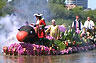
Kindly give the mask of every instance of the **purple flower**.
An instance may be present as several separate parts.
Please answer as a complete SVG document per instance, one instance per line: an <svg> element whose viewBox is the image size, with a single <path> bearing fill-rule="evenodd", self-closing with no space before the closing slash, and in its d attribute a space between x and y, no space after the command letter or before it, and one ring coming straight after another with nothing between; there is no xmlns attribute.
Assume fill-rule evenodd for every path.
<svg viewBox="0 0 96 63"><path fill-rule="evenodd" d="M51 36L46 36L47 39L51 40L55 40L55 38Z"/></svg>
<svg viewBox="0 0 96 63"><path fill-rule="evenodd" d="M59 29L61 32L65 32L66 28L62 25L59 25Z"/></svg>
<svg viewBox="0 0 96 63"><path fill-rule="evenodd" d="M42 45L39 45L27 43L18 43L20 44L15 43L13 44L11 44L8 48L9 51L13 53L16 52L20 55L24 55L26 53L28 55L36 55L34 54L39 53L44 50L45 51L44 54L48 54L48 53L50 50L50 48L46 47ZM53 51L55 51L55 49L51 49ZM42 49L42 47L43 47L43 48ZM34 50L34 48L35 48L35 49ZM55 53L54 52L54 54L55 54Z"/></svg>

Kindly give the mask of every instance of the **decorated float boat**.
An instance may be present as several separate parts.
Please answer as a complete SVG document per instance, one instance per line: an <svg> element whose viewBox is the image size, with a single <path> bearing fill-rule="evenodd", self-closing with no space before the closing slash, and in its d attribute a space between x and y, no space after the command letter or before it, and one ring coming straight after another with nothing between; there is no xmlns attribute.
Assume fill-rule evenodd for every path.
<svg viewBox="0 0 96 63"><path fill-rule="evenodd" d="M94 29L93 28L92 33L88 31L86 33L78 32L74 32L74 30L70 28L67 29L66 27L66 30L64 30L65 28L61 26L60 28L61 34L61 38L59 40L55 40L53 37L47 36L45 37L42 42L41 39L39 39L35 32L34 28L30 26L23 26L19 29L18 29L19 31L16 36L18 41L20 41L20 43L16 43L12 44L9 46L5 46L3 47L3 51L4 55L31 55L35 56L36 54L36 56L45 55L61 55L75 53L86 51L87 51L91 50L96 49L96 32L95 32L96 30ZM46 26L45 28L47 28ZM44 44L41 44L42 43Z"/></svg>

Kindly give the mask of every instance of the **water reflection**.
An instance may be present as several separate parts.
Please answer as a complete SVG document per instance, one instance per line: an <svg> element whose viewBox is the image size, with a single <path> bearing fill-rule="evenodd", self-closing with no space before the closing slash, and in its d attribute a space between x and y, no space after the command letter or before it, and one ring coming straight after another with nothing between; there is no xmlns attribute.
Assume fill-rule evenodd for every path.
<svg viewBox="0 0 96 63"><path fill-rule="evenodd" d="M96 57L96 50L92 50L94 51L80 53L67 55L63 55L51 56L17 56L19 57L15 56L2 56L1 54L0 59L0 63L96 63L96 59L95 61Z"/></svg>
<svg viewBox="0 0 96 63"><path fill-rule="evenodd" d="M20 57L12 56L0 56L0 60L1 58L0 63L52 63L52 56L18 56Z"/></svg>

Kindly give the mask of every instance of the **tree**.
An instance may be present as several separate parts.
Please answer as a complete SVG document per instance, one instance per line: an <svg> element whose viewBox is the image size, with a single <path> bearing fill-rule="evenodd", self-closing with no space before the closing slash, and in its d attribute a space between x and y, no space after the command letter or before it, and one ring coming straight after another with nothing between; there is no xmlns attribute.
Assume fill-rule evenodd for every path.
<svg viewBox="0 0 96 63"><path fill-rule="evenodd" d="M68 9L66 9L64 4L65 0L50 0L49 3L49 7L51 11L53 14L53 18L62 18L66 17L67 12L66 14L67 10Z"/></svg>
<svg viewBox="0 0 96 63"><path fill-rule="evenodd" d="M74 16L79 15L79 17L82 11L83 11L83 7L79 6L78 6L74 8L73 7L72 11L74 15Z"/></svg>
<svg viewBox="0 0 96 63"><path fill-rule="evenodd" d="M49 0L50 3L62 4L65 4L64 2L66 1L64 0Z"/></svg>
<svg viewBox="0 0 96 63"><path fill-rule="evenodd" d="M93 13L94 21L96 21L96 10L93 10Z"/></svg>
<svg viewBox="0 0 96 63"><path fill-rule="evenodd" d="M6 5L6 1L4 0L0 0L0 9L1 9Z"/></svg>
<svg viewBox="0 0 96 63"><path fill-rule="evenodd" d="M53 14L51 18L53 18L59 21L58 23L58 24L61 24L61 23L59 23L61 20L62 23L65 22L67 21L68 23L68 19L70 21L74 21L72 20L76 18L75 17L76 15L80 16L80 18L82 21L83 24L88 16L91 17L91 18L95 23L96 19L96 10L87 10L85 11L82 6L76 6L75 8L68 10L67 9L65 5L64 4L65 0L50 0L49 2L49 6L50 10ZM70 23L71 22L69 22L69 23Z"/></svg>
<svg viewBox="0 0 96 63"><path fill-rule="evenodd" d="M0 0L0 16L4 15L3 14L3 9L2 11L3 8L6 4L6 0Z"/></svg>

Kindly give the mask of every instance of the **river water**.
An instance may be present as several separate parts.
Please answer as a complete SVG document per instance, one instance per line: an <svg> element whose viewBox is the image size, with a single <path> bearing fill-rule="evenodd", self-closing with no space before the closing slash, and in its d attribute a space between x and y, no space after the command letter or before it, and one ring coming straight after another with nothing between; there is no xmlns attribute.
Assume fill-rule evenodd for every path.
<svg viewBox="0 0 96 63"><path fill-rule="evenodd" d="M63 55L49 56L5 56L1 54L0 57L0 63L96 63L96 50L92 50L92 51L85 52L72 54L67 55Z"/></svg>

